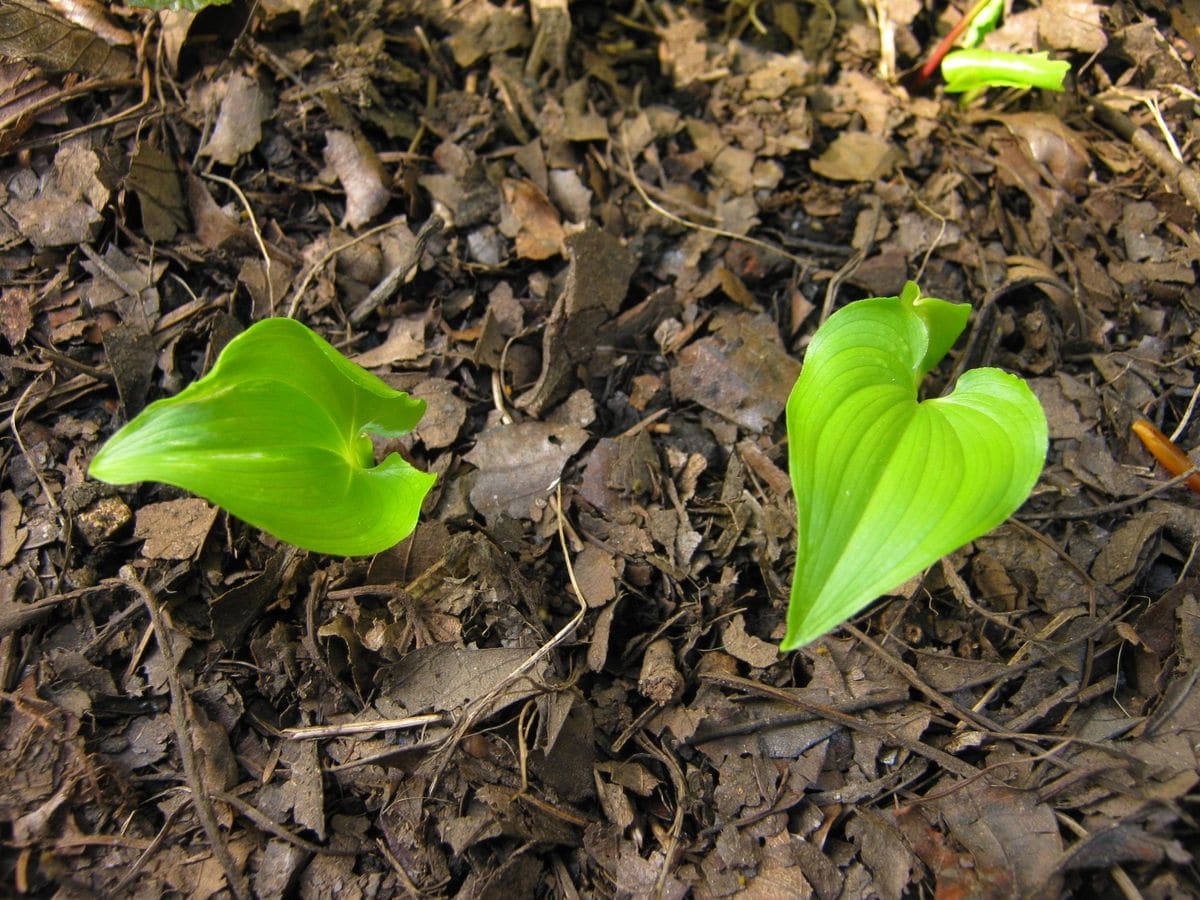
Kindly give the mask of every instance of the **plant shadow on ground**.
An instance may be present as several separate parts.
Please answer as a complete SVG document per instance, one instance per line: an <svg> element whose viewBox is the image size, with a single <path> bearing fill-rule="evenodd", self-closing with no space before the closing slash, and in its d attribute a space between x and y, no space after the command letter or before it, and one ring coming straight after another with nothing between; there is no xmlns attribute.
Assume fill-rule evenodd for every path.
<svg viewBox="0 0 1200 900"><path fill-rule="evenodd" d="M1078 81L1065 95L1003 94L962 109L933 90L910 95L887 74L911 66L943 23L911 3L606 4L442 2L342 6L275 0L181 13L52 23L65 50L4 65L0 437L0 801L4 882L29 895L348 896L890 896L934 890L983 897L1069 893L1158 897L1193 894L1200 653L1196 496L1167 480L1129 432L1140 415L1196 446L1196 175L1186 162L1194 144L1198 21L1163 4L1048 0L1012 16L1004 38L1023 50L1037 42L1074 61ZM822 314L854 298L894 294L912 276L930 296L970 300L977 311L929 392L975 365L998 365L1029 379L1050 420L1050 457L1037 489L1016 516L812 646L779 656L795 533L781 411ZM373 558L338 559L297 551L170 487L97 485L84 471L103 440L151 400L179 392L251 321L295 315L361 365L429 403L412 438L380 443L439 476L413 538Z"/></svg>

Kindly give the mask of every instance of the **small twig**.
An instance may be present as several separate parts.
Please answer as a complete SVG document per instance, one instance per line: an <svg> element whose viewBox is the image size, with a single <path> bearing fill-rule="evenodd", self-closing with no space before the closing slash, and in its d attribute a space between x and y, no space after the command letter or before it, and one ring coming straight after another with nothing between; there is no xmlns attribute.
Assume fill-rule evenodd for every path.
<svg viewBox="0 0 1200 900"><path fill-rule="evenodd" d="M322 653L317 643L317 630L315 622L315 609L325 585L326 575L323 571L314 575L305 602L305 611L306 629L302 640L302 644L331 685L337 687L353 708L361 710L364 704L337 676Z"/></svg>
<svg viewBox="0 0 1200 900"><path fill-rule="evenodd" d="M335 856L352 857L357 855L357 850L340 850L322 846L311 842L297 836L275 822L266 814L251 804L231 793L220 791L215 796L260 828L280 839L300 849L313 853Z"/></svg>
<svg viewBox="0 0 1200 900"><path fill-rule="evenodd" d="M1146 501L1161 493L1184 483L1200 471L1199 467L1193 467L1169 480L1157 484L1143 493L1128 499L1079 511L1034 513L1022 514L1012 520L1018 522L1048 520L1071 520L1086 519L1117 512Z"/></svg>
<svg viewBox="0 0 1200 900"><path fill-rule="evenodd" d="M927 759L944 769L965 778L975 777L979 770L965 761L886 726L870 723L859 717L847 714L828 706L811 702L785 690L767 685L740 676L715 674L702 676L702 681L770 698L814 714L819 718L836 723L851 730L865 733L889 745L899 746Z"/></svg>
<svg viewBox="0 0 1200 900"><path fill-rule="evenodd" d="M666 883L671 873L678 848L687 804L688 791L687 782L676 759L664 750L655 746L643 732L636 735L636 741L645 751L659 760L666 768L670 776L675 793L675 808L667 842L663 846L664 860L656 881L654 896L659 899L665 896Z"/></svg>
<svg viewBox="0 0 1200 900"><path fill-rule="evenodd" d="M1200 397L1200 381L1198 381L1196 386L1191 395L1189 401L1184 413L1177 426L1170 436L1171 442L1178 442L1186 429L1196 406L1198 397Z"/></svg>
<svg viewBox="0 0 1200 900"><path fill-rule="evenodd" d="M824 322L832 312L840 285L855 273L874 247L876 234L882 213L881 201L877 195L871 194L872 215L868 236L862 247L858 248L848 260L834 273L827 285L819 320L819 324Z"/></svg>
<svg viewBox="0 0 1200 900"><path fill-rule="evenodd" d="M171 701L171 717L185 776L192 795L193 805L210 844L211 851L223 869L230 892L239 900L250 900L251 894L238 870L225 842L200 770L191 739L188 722L188 696L183 689L179 676L178 663L157 600L137 577L130 566L121 568L120 579L137 594L146 606L160 651L164 660Z"/></svg>
<svg viewBox="0 0 1200 900"><path fill-rule="evenodd" d="M187 806L180 804L172 809L158 832L154 838L138 857L130 868L117 884L112 887L111 896L120 896L133 883L154 854L162 845L173 824L180 814Z"/></svg>
<svg viewBox="0 0 1200 900"><path fill-rule="evenodd" d="M488 713L493 702L513 683L526 675L551 652L569 638L582 622L588 609L585 596L576 578L565 535L561 483L557 487L555 504L560 545L568 578L575 592L579 605L579 610L549 641L532 654L512 672L485 694L475 699L465 710L436 752L427 793L432 794L449 760L450 752L476 723Z"/></svg>
<svg viewBox="0 0 1200 900"><path fill-rule="evenodd" d="M20 433L18 426L19 413L21 405L32 391L40 382L43 373L39 373L23 392L14 405L9 421L10 427L22 456L34 474L46 498L47 502L56 513L61 526L63 518L62 509L50 489L41 471L41 467L37 465L31 457Z"/></svg>
<svg viewBox="0 0 1200 900"><path fill-rule="evenodd" d="M613 166L618 173L624 175L647 206L656 213L681 226L705 233L758 247L765 251L782 257L803 268L809 265L810 261L789 252L781 247L747 235L743 235L723 229L690 221L673 213L652 199L647 192L636 173L632 157L622 133L621 140L621 148L625 156L626 169Z"/></svg>
<svg viewBox="0 0 1200 900"><path fill-rule="evenodd" d="M272 264L270 255L253 210L248 199L240 187L229 178L211 173L202 173L203 177L225 185L234 191L242 204L250 222L253 234L264 260L264 272L271 316L275 314L275 302L273 282L271 276Z"/></svg>
<svg viewBox="0 0 1200 900"><path fill-rule="evenodd" d="M1115 864L1109 867L1109 873L1125 898L1129 900L1142 900L1143 896L1131 879L1121 866ZM1086 841L1091 835L1084 827L1062 812L1055 811L1055 818L1077 837Z"/></svg>
<svg viewBox="0 0 1200 900"><path fill-rule="evenodd" d="M304 294L312 280L324 267L331 260L343 251L375 235L403 223L393 220L373 227L353 238L347 240L330 249L310 267L303 278L295 289L286 315L291 318L295 317Z"/></svg>
<svg viewBox="0 0 1200 900"><path fill-rule="evenodd" d="M416 235L414 244L402 257L399 262L367 296L349 314L349 321L354 325L359 325L380 306L389 300L408 276L419 264L428 241L442 230L445 224L440 217L434 215L422 226Z"/></svg>
<svg viewBox="0 0 1200 900"><path fill-rule="evenodd" d="M372 735L392 731L413 729L433 725L446 725L452 721L450 716L440 713L431 713L400 718L383 719L330 725L286 728L280 731L281 736L289 740L313 740L360 735Z"/></svg>
<svg viewBox="0 0 1200 900"><path fill-rule="evenodd" d="M1175 159L1170 150L1157 140L1146 130L1138 127L1129 117L1093 96L1089 101L1099 119L1148 158L1160 171L1176 182L1179 189L1193 209L1200 211L1200 173Z"/></svg>

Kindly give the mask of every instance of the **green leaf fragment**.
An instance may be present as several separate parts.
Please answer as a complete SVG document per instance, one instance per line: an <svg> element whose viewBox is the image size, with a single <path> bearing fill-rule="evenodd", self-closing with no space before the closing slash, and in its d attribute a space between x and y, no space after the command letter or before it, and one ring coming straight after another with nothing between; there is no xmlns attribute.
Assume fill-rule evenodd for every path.
<svg viewBox="0 0 1200 900"><path fill-rule="evenodd" d="M311 550L340 555L373 554L395 544L412 532L423 500L435 479L393 453L376 466L368 432L388 438L409 433L424 414L425 402L395 390L374 375L353 364L313 331L292 319L274 318L256 323L229 343L210 372L174 397L151 404L110 439L91 462L90 475L115 485L154 480L190 490L283 540Z"/></svg>
<svg viewBox="0 0 1200 900"><path fill-rule="evenodd" d="M797 506L797 555L783 651L794 649L817 638L943 556L1000 524L1028 497L1043 467L1048 444L1046 419L1039 402L1023 380L997 369L983 368L964 373L951 395L917 402L920 379L943 357L966 325L970 306L922 297L911 282L900 296L855 301L829 318L813 338L787 405L790 474Z"/></svg>
<svg viewBox="0 0 1200 900"><path fill-rule="evenodd" d="M970 23L964 31L961 42L964 47L971 48L977 47L987 35L997 28L1004 12L1005 0L990 0L977 10Z"/></svg>
<svg viewBox="0 0 1200 900"><path fill-rule="evenodd" d="M1029 53L1002 52L979 49L966 49L947 53L941 64L941 73L946 82L945 89L946 93L958 93L993 87L1040 88L1045 90L1062 91L1064 79L1071 66L1064 60L1050 60L1047 52Z"/></svg>

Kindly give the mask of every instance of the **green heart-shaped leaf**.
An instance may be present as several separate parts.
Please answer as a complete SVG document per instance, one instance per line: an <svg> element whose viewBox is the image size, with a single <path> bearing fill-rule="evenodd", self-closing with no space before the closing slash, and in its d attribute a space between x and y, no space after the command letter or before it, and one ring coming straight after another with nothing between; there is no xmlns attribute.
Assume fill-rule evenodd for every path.
<svg viewBox="0 0 1200 900"><path fill-rule="evenodd" d="M911 281L900 297L866 299L849 304L824 323L813 338L787 405L790 473L797 507L797 556L783 650L796 649L837 626L880 595L923 570L939 558L1000 524L1025 501L1043 467L1048 444L1046 419L1037 398L1021 379L994 368L968 370L949 396L917 402L920 379L942 358L966 325L970 306L922 297Z"/></svg>
<svg viewBox="0 0 1200 900"><path fill-rule="evenodd" d="M316 551L344 555L371 554L393 545L413 531L422 501L436 477L420 471L394 453L375 466L369 433L395 437L411 431L425 411L425 402L395 390L374 375L348 361L323 339L296 320L274 317L255 324L229 343L210 372L174 397L151 404L109 440L93 460L88 473L100 480L121 485L144 480L168 483L196 493L283 540Z"/></svg>

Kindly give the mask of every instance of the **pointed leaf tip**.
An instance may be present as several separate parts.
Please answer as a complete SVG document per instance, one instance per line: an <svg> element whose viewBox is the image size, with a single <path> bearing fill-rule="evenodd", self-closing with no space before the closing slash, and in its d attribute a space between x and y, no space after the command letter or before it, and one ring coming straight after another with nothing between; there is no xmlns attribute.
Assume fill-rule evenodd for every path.
<svg viewBox="0 0 1200 900"><path fill-rule="evenodd" d="M276 318L259 321L229 343L210 372L172 398L156 401L117 432L91 461L90 476L116 485L155 480L194 492L281 539L307 549L341 555L371 554L393 545L413 531L421 505L436 476L417 470L394 452L376 466L367 432L394 437L412 431L425 411L425 402L391 388L376 376L351 363L313 331L292 319Z"/></svg>
<svg viewBox="0 0 1200 900"><path fill-rule="evenodd" d="M899 297L868 299L849 304L823 324L812 341L787 406L790 472L797 506L797 555L783 651L803 646L842 623L880 595L923 570L939 558L1000 524L1025 501L1043 467L1048 443L1046 419L1039 403L1023 379L993 368L965 372L949 396L917 402L920 378L944 356L965 326L970 306L922 297L911 282Z"/></svg>

